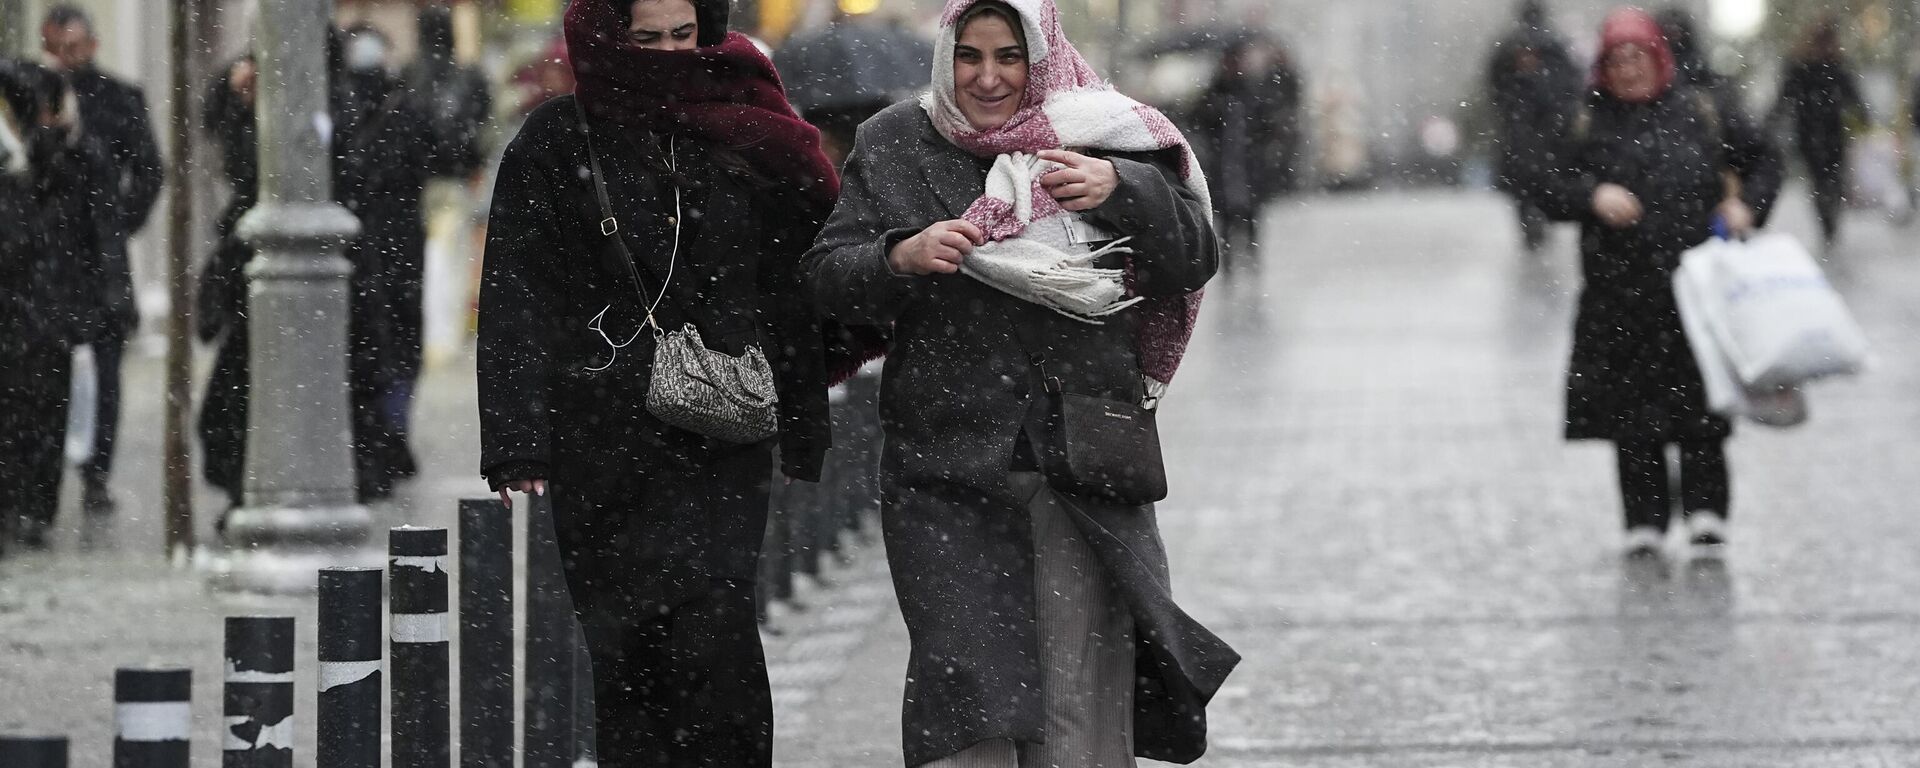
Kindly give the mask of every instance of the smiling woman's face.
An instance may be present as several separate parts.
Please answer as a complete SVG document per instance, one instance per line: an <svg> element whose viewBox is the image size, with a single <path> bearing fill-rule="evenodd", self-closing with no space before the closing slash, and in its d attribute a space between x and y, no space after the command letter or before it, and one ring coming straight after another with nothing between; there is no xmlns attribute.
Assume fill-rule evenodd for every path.
<svg viewBox="0 0 1920 768"><path fill-rule="evenodd" d="M628 31L630 43L639 48L657 50L689 50L697 47L698 24L696 11L690 0L635 0L631 7L631 20Z"/></svg>
<svg viewBox="0 0 1920 768"><path fill-rule="evenodd" d="M996 129L1006 124L1018 110L1026 89L1029 71L1027 52L1007 20L996 14L981 14L968 22L959 35L954 57L955 100L961 112L975 130L984 131Z"/></svg>

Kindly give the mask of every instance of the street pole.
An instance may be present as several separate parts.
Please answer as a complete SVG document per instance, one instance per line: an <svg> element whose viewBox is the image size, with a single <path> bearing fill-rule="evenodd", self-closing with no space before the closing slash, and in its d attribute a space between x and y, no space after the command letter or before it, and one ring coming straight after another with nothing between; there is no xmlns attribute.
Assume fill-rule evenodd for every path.
<svg viewBox="0 0 1920 768"><path fill-rule="evenodd" d="M200 27L205 0L176 2L173 6L170 34L170 131L172 143L168 173L168 292L171 311L168 319L163 450L163 502L166 555L175 563L185 562L193 550L191 459L186 427L192 407L192 351L191 341L192 275L193 165L192 160L193 58L201 47Z"/></svg>
<svg viewBox="0 0 1920 768"><path fill-rule="evenodd" d="M276 592L312 591L321 567L380 564L379 553L369 548L371 513L357 501L348 397L347 338L349 265L340 250L359 229L357 219L331 199L329 91L324 52L331 14L330 0L261 0L256 25L259 203L240 219L237 233L258 252L246 269L249 284L250 382L243 506L230 515L227 531L228 557L220 581L226 588Z"/></svg>

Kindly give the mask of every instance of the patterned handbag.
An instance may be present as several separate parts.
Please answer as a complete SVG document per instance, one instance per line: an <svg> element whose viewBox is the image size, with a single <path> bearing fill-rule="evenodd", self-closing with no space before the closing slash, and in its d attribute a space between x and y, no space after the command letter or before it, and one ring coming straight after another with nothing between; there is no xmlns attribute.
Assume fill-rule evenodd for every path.
<svg viewBox="0 0 1920 768"><path fill-rule="evenodd" d="M589 133L587 145L595 191L603 217L600 226L601 234L611 240L623 258L646 309L646 326L651 328L656 344L646 406L651 414L669 425L728 442L748 444L768 439L777 433L777 396L771 368L758 344L748 343L746 353L738 357L707 348L692 322L673 332L666 332L655 319L654 312L667 295L677 261L683 217L681 189L675 187L674 233L667 280L657 297L649 301L636 264L619 231L604 180L604 174ZM667 145L669 169L675 168L674 143L670 137ZM583 129L587 124L583 111L580 116Z"/></svg>

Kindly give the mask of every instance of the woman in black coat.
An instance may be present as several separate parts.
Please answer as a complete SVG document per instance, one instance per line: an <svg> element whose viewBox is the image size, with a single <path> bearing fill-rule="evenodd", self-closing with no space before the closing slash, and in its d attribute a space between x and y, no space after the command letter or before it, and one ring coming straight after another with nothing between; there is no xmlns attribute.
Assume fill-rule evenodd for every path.
<svg viewBox="0 0 1920 768"><path fill-rule="evenodd" d="M837 180L812 130L788 107L770 63L743 35L728 32L725 0L574 0L564 23L579 90L535 108L506 150L494 192L481 293L478 359L483 472L494 488L551 495L560 552L594 665L599 762L608 766L767 766L771 760L771 702L755 611L756 565L766 522L775 440L740 445L671 426L648 412L656 336L648 318L670 332L692 323L708 347L737 357L753 347L764 351L778 385L779 467L791 479L817 481L829 439L822 330L802 289L798 264L832 198ZM604 183L612 216L602 214L595 179Z"/></svg>
<svg viewBox="0 0 1920 768"><path fill-rule="evenodd" d="M1051 0L949 0L930 94L889 108L861 127L848 162L843 196L807 260L812 292L833 319L894 328L881 391L883 532L893 580L911 640L902 733L908 766L1132 766L1134 755L1190 763L1206 749L1206 704L1239 659L1222 641L1185 614L1173 600L1154 508L1055 490L1040 476L1033 446L1050 444L1043 379L1068 392L1137 403L1170 377L1198 306L1197 290L1215 273L1218 253L1204 184L1176 131L1157 113L1105 88L1058 30ZM1132 271L1125 292L1143 302L1090 322L1023 298L1025 286L957 272L1010 252L1041 253L1049 264L1093 251L1126 236L1133 256L1110 255L1097 265ZM990 166L1004 169L1036 154L1045 164L1030 209L1067 212L1014 227L992 211L1016 210L984 196ZM1150 120L1162 149L1060 151L1058 132L1147 130ZM1048 53L1028 62L1028 40ZM1038 373L1032 356L1045 357L1048 375ZM1077 121L1049 124L1049 114Z"/></svg>
<svg viewBox="0 0 1920 768"><path fill-rule="evenodd" d="M1203 159L1212 188L1228 270L1240 262L1251 264L1260 241L1260 215L1270 201L1294 188L1300 154L1302 87L1300 77L1279 45L1252 34L1231 44L1224 54L1218 74L1202 94L1190 117L1197 151Z"/></svg>
<svg viewBox="0 0 1920 768"><path fill-rule="evenodd" d="M1709 92L1673 86L1676 70L1659 26L1644 12L1626 9L1607 17L1594 92L1573 120L1563 162L1547 179L1542 199L1550 216L1581 223L1584 278L1567 387L1566 434L1569 439L1603 439L1615 442L1630 553L1657 554L1671 515L1667 445L1680 446L1681 503L1694 545L1716 549L1725 542L1729 477L1723 447L1732 425L1707 409L1702 379L1681 326L1670 280L1683 252L1711 237L1716 218L1735 236L1763 223L1781 182L1779 154L1743 115L1721 109Z"/></svg>

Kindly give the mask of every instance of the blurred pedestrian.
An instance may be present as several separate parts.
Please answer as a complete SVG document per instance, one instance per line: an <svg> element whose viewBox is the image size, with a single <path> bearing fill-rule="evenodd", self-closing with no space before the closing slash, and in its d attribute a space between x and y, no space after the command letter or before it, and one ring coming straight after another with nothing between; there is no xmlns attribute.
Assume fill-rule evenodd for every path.
<svg viewBox="0 0 1920 768"><path fill-rule="evenodd" d="M425 118L407 104L397 80L385 72L386 41L366 27L329 38L331 179L333 198L360 219L361 231L344 250L352 270L349 284L348 363L357 495L366 501L389 495L395 480L410 475L413 461L390 403L418 374L418 301L424 238L419 200L426 179L437 168L433 136ZM239 218L257 202L255 107L258 71L251 58L242 58L217 80L205 101L206 123L220 145L233 197L217 228L221 243L201 276L198 303L201 338L220 343L199 418L206 480L227 493L232 504L241 503L249 396L246 264L254 257L252 248L236 236ZM415 330L407 343L409 322Z"/></svg>
<svg viewBox="0 0 1920 768"><path fill-rule="evenodd" d="M1561 40L1551 30L1544 3L1537 0L1522 1L1512 30L1496 43L1487 70L1487 85L1494 113L1495 185L1513 198L1525 248L1530 252L1537 251L1545 242L1548 221L1539 201L1532 196L1533 181L1556 161L1552 154L1554 130L1578 104L1582 75Z"/></svg>
<svg viewBox="0 0 1920 768"><path fill-rule="evenodd" d="M1866 106L1860 94L1857 75L1846 60L1837 20L1829 18L1815 25L1795 51L1784 72L1775 118L1789 120L1795 136L1797 149L1809 175L1824 240L1829 246L1837 240L1844 207L1847 175L1848 119L1867 122Z"/></svg>
<svg viewBox="0 0 1920 768"><path fill-rule="evenodd" d="M1643 11L1624 8L1605 18L1594 75L1595 89L1572 122L1559 163L1545 179L1540 200L1551 217L1582 223L1583 284L1567 383L1566 436L1570 439L1604 439L1615 444L1630 555L1656 555L1667 531L1673 504L1668 446L1678 444L1680 501L1691 543L1704 552L1716 552L1727 540L1729 474L1723 446L1732 424L1708 409L1702 379L1678 316L1670 279L1682 252L1711 237L1717 222L1736 237L1752 231L1765 221L1781 181L1779 153L1758 128L1739 111L1723 111L1709 93L1678 84L1676 66L1658 23Z"/></svg>
<svg viewBox="0 0 1920 768"><path fill-rule="evenodd" d="M1202 93L1190 117L1195 148L1203 162L1211 186L1226 269L1256 264L1261 214L1269 202L1295 188L1300 163L1302 82L1283 48L1262 36L1247 34L1228 45L1214 79Z"/></svg>
<svg viewBox="0 0 1920 768"><path fill-rule="evenodd" d="M823 331L799 279L800 258L832 203L838 177L818 146L818 132L799 119L783 95L771 62L744 35L729 31L727 0L573 0L563 22L578 92L537 107L505 150L495 189L481 292L477 365L483 472L494 489L549 495L567 580L593 661L599 762L604 766L769 766L773 732L769 684L755 613L757 565L765 531L776 442L780 469L791 480L817 481L829 440ZM667 389L687 372L660 350L685 350L743 361L765 358L778 438L670 425ZM727 398L753 399L729 384Z"/></svg>
<svg viewBox="0 0 1920 768"><path fill-rule="evenodd" d="M1053 0L948 0L928 95L890 107L861 128L847 166L842 199L807 259L812 295L833 319L894 328L883 384L883 536L911 642L903 727L907 766L1132 766L1136 755L1187 763L1205 749L1205 705L1239 657L1171 600L1149 489L1100 487L1124 500L1070 489L1063 475L1044 475L1036 449L1061 439L1044 414L1056 391L1109 406L1102 428L1127 420L1160 393L1178 365L1218 255L1207 189L1184 139L1165 117L1107 87L1064 36ZM1145 453L1159 446L1132 442L1092 448Z"/></svg>
<svg viewBox="0 0 1920 768"><path fill-rule="evenodd" d="M403 73L401 79L414 110L426 119L436 144L437 166L449 175L464 177L477 173L484 167L489 155L481 134L492 112L492 98L483 73L474 68L460 65L455 58L455 34L452 10L445 6L431 5L420 10L417 22L419 48L415 60Z"/></svg>
<svg viewBox="0 0 1920 768"><path fill-rule="evenodd" d="M160 153L148 123L148 108L139 89L99 70L94 58L99 46L91 19L77 7L61 3L48 10L41 29L44 54L65 78L78 98L79 118L88 133L103 142L115 172L92 181L92 207L101 230L96 240L101 252L93 279L103 304L96 327L86 332L94 361L96 407L94 438L88 458L80 467L83 509L94 513L111 512L115 503L108 489L120 413L121 363L128 338L139 324L129 265L128 239L147 221L164 184Z"/></svg>
<svg viewBox="0 0 1920 768"><path fill-rule="evenodd" d="M114 213L96 191L115 171L104 140L87 133L74 93L56 72L22 61L0 58L0 223L0 325L0 489L0 525L27 546L42 547L58 507L70 385L70 359L74 345L91 342L100 324L101 219Z"/></svg>
<svg viewBox="0 0 1920 768"><path fill-rule="evenodd" d="M1715 70L1708 60L1693 12L1679 7L1670 7L1659 12L1656 16L1666 37L1675 61L1676 73L1676 84L1708 92L1716 99L1716 109L1727 110L1744 109L1737 85L1732 79Z"/></svg>

